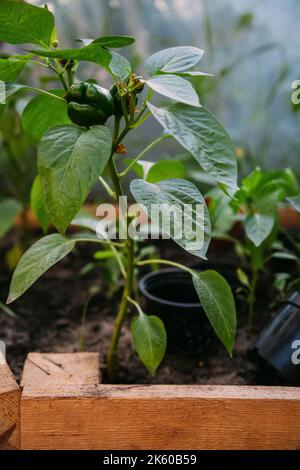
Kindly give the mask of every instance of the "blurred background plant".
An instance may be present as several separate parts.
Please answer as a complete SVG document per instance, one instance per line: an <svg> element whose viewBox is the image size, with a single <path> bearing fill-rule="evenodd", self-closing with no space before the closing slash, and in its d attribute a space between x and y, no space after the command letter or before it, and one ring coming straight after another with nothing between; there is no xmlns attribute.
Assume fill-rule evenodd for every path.
<svg viewBox="0 0 300 470"><path fill-rule="evenodd" d="M65 31L61 41L65 47L73 45L72 38L82 36L89 38L118 33L132 35L137 38L138 50L134 47L127 49L136 66L140 65L147 56L159 49L180 44L202 47L206 53L202 61L202 69L215 74L215 79L203 78L197 84L202 103L218 115L233 138L237 148L237 154L243 176L258 166L264 169L291 166L299 177L300 169L298 164L299 144L298 134L299 118L294 111L299 109L291 106L291 82L300 77L299 54L299 40L297 20L300 13L300 3L296 0L275 1L208 0L117 0L52 0L47 3L51 9L57 9L59 20L59 31ZM141 142L131 141L130 150L138 151L147 135L141 135ZM165 143L166 157L175 151L171 143ZM106 79L98 69L99 81ZM45 4L44 0L33 0L38 5ZM89 66L84 65L84 77ZM155 160L155 150L151 156ZM141 66L140 73L145 73Z"/></svg>

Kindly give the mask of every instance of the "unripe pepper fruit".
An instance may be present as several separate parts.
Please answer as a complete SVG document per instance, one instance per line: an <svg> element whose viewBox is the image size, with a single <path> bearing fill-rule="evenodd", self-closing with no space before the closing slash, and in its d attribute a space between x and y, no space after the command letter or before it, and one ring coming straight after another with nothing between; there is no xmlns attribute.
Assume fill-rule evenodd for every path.
<svg viewBox="0 0 300 470"><path fill-rule="evenodd" d="M72 122L80 126L88 127L96 125L103 125L106 121L114 112L114 101L109 91L93 83L87 82L83 82L71 86L66 95L65 98L68 104L68 114Z"/></svg>

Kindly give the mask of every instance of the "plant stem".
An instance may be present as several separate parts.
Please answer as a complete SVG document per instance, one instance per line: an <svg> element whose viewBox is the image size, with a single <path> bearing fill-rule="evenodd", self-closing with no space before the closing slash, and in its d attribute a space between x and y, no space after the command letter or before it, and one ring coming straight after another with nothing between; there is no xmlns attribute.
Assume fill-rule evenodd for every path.
<svg viewBox="0 0 300 470"><path fill-rule="evenodd" d="M114 324L114 327L111 341L107 356L107 360L108 376L110 382L113 383L114 381L114 373L116 353L122 327L126 316L128 305L128 299L131 295L133 283L134 263L134 241L130 238L128 238L127 243L127 276L117 317Z"/></svg>
<svg viewBox="0 0 300 470"><path fill-rule="evenodd" d="M182 264L167 260L159 259L149 259L151 260L138 261L135 265L142 266L156 264L160 264L167 265L183 270L193 275L193 270L183 265Z"/></svg>
<svg viewBox="0 0 300 470"><path fill-rule="evenodd" d="M143 315L143 312L139 304L135 300L130 297L127 297L128 302L132 304L136 309L140 315Z"/></svg>
<svg viewBox="0 0 300 470"><path fill-rule="evenodd" d="M123 177L127 175L127 174L138 160L140 159L157 145L164 140L168 138L172 138L170 134L164 134L155 140L151 143L134 159L124 171L118 174L118 177L122 178Z"/></svg>

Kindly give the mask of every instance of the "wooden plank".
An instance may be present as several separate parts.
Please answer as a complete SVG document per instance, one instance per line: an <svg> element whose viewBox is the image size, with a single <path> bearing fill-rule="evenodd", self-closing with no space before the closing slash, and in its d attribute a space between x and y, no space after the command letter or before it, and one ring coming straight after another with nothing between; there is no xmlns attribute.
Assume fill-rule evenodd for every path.
<svg viewBox="0 0 300 470"><path fill-rule="evenodd" d="M55 387L46 392L38 387L26 386L23 393L21 403L21 414L22 418L21 441L23 449L145 449L149 450L180 449L300 449L300 389L279 387L209 386L80 386L69 385Z"/></svg>
<svg viewBox="0 0 300 470"><path fill-rule="evenodd" d="M20 419L20 400L21 392L4 358L0 351L0 450L12 450L19 449L20 445L20 428L19 423Z"/></svg>
<svg viewBox="0 0 300 470"><path fill-rule="evenodd" d="M95 385L100 383L100 375L99 354L95 353L29 353L25 362L21 383L21 387L28 385L48 388L60 384L76 384Z"/></svg>

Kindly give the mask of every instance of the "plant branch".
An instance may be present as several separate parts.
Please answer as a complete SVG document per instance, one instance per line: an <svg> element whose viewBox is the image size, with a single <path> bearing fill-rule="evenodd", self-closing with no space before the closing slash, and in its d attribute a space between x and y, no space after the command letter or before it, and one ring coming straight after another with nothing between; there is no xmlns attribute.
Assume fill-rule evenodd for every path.
<svg viewBox="0 0 300 470"><path fill-rule="evenodd" d="M171 266L185 271L193 275L194 271L190 268L187 267L183 265L182 264L167 260L159 259L148 259L150 260L139 261L135 264L138 266L143 266L155 264L159 264Z"/></svg>
<svg viewBox="0 0 300 470"><path fill-rule="evenodd" d="M104 178L100 176L99 179L99 181L108 194L110 196L115 199L117 199L117 196L115 192L109 185L105 180Z"/></svg>
<svg viewBox="0 0 300 470"><path fill-rule="evenodd" d="M123 293L117 317L114 324L114 327L111 341L107 356L107 364L109 381L112 383L114 382L114 372L115 366L116 352L119 340L122 327L126 316L128 304L128 299L131 295L133 284L134 262L134 243L132 239L128 238L127 247L127 275Z"/></svg>
<svg viewBox="0 0 300 470"><path fill-rule="evenodd" d="M164 140L172 137L170 134L164 134L158 138L151 143L134 159L124 171L118 174L118 177L121 178L127 175L128 173L137 161L140 159L156 146Z"/></svg>

